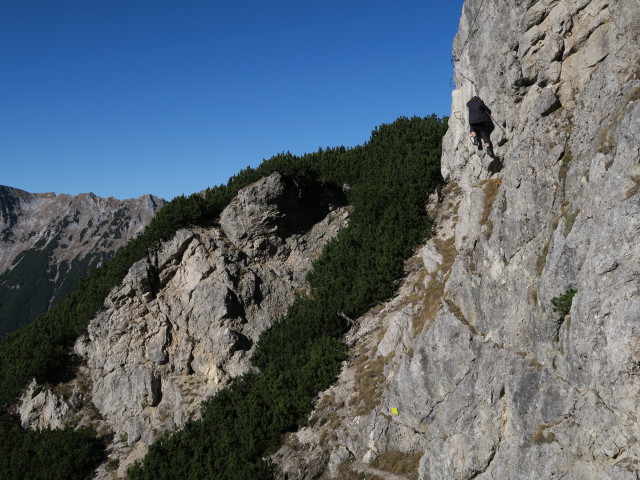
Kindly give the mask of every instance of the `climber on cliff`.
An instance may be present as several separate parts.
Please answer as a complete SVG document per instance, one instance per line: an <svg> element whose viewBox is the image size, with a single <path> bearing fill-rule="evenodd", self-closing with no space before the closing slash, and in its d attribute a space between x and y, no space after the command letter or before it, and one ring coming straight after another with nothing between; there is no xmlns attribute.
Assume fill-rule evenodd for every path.
<svg viewBox="0 0 640 480"><path fill-rule="evenodd" d="M484 144L487 154L493 158L494 154L490 138L491 133L495 127L490 116L491 111L478 96L473 96L467 104L469 111L469 120L472 143L478 147L478 150L482 150ZM479 141L479 136L482 141Z"/></svg>

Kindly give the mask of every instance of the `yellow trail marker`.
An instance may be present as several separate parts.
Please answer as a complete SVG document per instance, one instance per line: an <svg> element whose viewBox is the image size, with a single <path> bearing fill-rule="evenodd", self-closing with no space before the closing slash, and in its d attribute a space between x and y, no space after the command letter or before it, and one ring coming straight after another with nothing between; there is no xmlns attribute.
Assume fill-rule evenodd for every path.
<svg viewBox="0 0 640 480"><path fill-rule="evenodd" d="M394 415L399 415L398 409L394 407L391 408L391 413Z"/></svg>

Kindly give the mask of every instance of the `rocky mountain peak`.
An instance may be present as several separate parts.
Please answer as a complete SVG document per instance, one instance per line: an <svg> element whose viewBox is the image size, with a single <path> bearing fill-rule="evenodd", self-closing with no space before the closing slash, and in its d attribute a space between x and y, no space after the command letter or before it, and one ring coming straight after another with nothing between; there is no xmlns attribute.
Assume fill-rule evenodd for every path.
<svg viewBox="0 0 640 480"><path fill-rule="evenodd" d="M90 193L76 196L50 193L36 194L0 185L0 299L0 333L7 333L32 321L38 314L46 311L52 303L62 298L74 288L79 277L86 275L89 268L97 266L106 260L117 250L142 231L165 201L151 195L146 195L137 199L118 200L114 198L102 198Z"/></svg>

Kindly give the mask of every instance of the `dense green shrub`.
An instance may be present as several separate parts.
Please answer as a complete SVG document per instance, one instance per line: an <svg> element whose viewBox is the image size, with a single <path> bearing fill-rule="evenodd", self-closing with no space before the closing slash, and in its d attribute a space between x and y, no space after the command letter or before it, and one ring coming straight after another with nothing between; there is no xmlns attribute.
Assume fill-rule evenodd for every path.
<svg viewBox="0 0 640 480"><path fill-rule="evenodd" d="M12 425L5 412L31 378L54 381L64 378L70 365L69 353L71 344L101 307L108 292L120 282L132 264L154 250L180 228L211 223L241 188L276 171L309 180L349 186L348 200L354 208L348 228L329 244L309 276L312 296L297 298L287 315L261 338L253 362L261 371L236 379L230 387L205 403L202 421L188 423L184 429L155 443L143 463L131 469L131 478L192 478L249 479L270 478L269 468L260 459L278 444L282 434L305 423L315 395L335 379L345 352L339 340L348 327L340 313L356 317L372 305L392 295L404 261L420 239L429 233L430 224L424 208L426 198L440 178L439 169L440 146L447 122L434 117L405 119L375 129L368 143L351 149L340 147L298 157L285 152L263 162L258 168L246 168L230 179L228 183L188 197L178 197L164 206L145 230L103 266L92 271L72 294L28 326L0 340L0 435L18 439L10 446L2 441L0 455L21 458L30 455L28 448L51 449L59 452L48 459L51 471L70 472L66 478L81 478L88 475L101 444L85 432L64 431L36 434ZM86 456L86 462L75 464L66 458L64 444L73 445Z"/></svg>
<svg viewBox="0 0 640 480"><path fill-rule="evenodd" d="M87 429L71 432L60 430L45 430L35 431L22 429L19 425L13 423L7 415L0 415L0 443L2 450L0 457L0 478L7 480L81 480L87 478L88 474L103 460L104 443L96 438L91 431Z"/></svg>
<svg viewBox="0 0 640 480"><path fill-rule="evenodd" d="M571 309L573 298L577 292L577 290L573 288L569 288L565 293L557 297L552 298L551 301L554 311L559 314L563 317L569 314Z"/></svg>

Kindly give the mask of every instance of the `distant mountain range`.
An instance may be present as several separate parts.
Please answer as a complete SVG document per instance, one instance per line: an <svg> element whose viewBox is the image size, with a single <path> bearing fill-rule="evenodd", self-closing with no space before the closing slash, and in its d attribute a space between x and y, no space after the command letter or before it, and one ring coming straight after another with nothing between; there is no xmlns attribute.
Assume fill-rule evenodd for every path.
<svg viewBox="0 0 640 480"><path fill-rule="evenodd" d="M145 195L139 198L122 200L98 197L91 193L76 196L50 193L36 194L5 186L0 186L0 334L5 334L29 323L39 314L45 312L54 303L73 291L80 277L84 276L90 268L100 265L116 251L144 229L165 201L152 195Z"/></svg>

